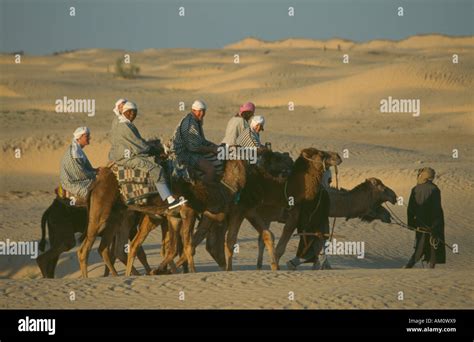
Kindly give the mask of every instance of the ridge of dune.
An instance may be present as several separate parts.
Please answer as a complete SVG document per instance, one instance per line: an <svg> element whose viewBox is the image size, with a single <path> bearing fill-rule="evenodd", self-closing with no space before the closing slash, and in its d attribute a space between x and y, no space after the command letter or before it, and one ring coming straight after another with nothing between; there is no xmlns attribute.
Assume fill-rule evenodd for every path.
<svg viewBox="0 0 474 342"><path fill-rule="evenodd" d="M384 65L341 78L318 82L294 88L277 90L273 92L259 95L255 98L261 106L281 106L286 104L289 98L300 105L317 106L340 106L345 105L352 106L356 103L361 103L362 99L369 100L374 104L378 104L382 94L384 98L388 94L395 95L400 93L406 96L416 89L420 90L419 96L429 105L424 107L425 111L432 107L449 109L456 103L469 96L468 87L472 86L472 80L469 76L455 70L444 67L440 64L429 66L418 63L412 62L407 64ZM459 91L458 97L448 106L433 98L430 89L438 91ZM468 107L472 110L472 102ZM428 102L428 97L432 99Z"/></svg>
<svg viewBox="0 0 474 342"><path fill-rule="evenodd" d="M224 49L252 49L275 48L281 49L284 48L320 48L335 49L340 48L344 50L350 49L354 47L359 48L393 48L414 49L438 47L445 47L470 45L474 48L474 36L459 37L435 34L420 35L422 34L407 37L400 40L383 40L377 39L359 43L350 40L337 38L326 40L321 40L302 38L292 38L283 40L271 41L266 41L253 37L249 37L237 42L225 46Z"/></svg>
<svg viewBox="0 0 474 342"><path fill-rule="evenodd" d="M249 49L272 48L284 49L285 48L322 48L335 49L339 46L343 49L350 49L355 43L349 40L337 38L326 40L316 40L301 38L291 38L283 40L271 41L267 41L252 37L249 37L242 40L224 47L224 49Z"/></svg>
<svg viewBox="0 0 474 342"><path fill-rule="evenodd" d="M0 85L0 97L18 97L22 96L20 95L16 92L10 89L6 86L4 85Z"/></svg>

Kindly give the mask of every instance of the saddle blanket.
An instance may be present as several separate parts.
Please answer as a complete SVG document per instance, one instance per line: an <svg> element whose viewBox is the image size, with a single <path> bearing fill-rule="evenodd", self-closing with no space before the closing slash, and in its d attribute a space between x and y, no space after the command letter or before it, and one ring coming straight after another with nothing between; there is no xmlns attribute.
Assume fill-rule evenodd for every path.
<svg viewBox="0 0 474 342"><path fill-rule="evenodd" d="M125 203L126 204L133 204L145 205L147 202L147 198L158 193L156 186L148 177L148 173L142 170L123 167L124 166L115 165L111 168L119 184L119 189Z"/></svg>

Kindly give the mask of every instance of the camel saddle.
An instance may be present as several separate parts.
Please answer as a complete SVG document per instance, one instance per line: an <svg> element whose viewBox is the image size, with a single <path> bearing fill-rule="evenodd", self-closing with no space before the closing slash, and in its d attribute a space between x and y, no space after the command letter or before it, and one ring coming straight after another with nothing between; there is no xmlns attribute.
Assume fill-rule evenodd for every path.
<svg viewBox="0 0 474 342"><path fill-rule="evenodd" d="M148 173L142 170L129 168L115 164L110 167L118 182L121 195L125 204L147 205L147 198L159 194L154 183L149 177Z"/></svg>
<svg viewBox="0 0 474 342"><path fill-rule="evenodd" d="M55 193L56 195L58 200L62 203L67 206L74 207L87 207L87 202L86 198L76 196L71 193L65 189L60 185L55 189Z"/></svg>

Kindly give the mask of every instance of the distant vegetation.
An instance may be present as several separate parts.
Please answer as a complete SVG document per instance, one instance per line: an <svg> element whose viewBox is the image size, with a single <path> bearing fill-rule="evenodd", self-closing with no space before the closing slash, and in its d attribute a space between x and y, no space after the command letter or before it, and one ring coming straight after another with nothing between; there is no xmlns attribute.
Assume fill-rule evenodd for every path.
<svg viewBox="0 0 474 342"><path fill-rule="evenodd" d="M127 79L131 79L135 78L139 75L140 69L140 67L136 65L132 64L128 64L124 63L123 59L121 58L120 58L116 60L115 69L115 76L121 77Z"/></svg>
<svg viewBox="0 0 474 342"><path fill-rule="evenodd" d="M71 49L69 50L65 50L53 52L53 55L56 56L64 54L72 53L78 51L77 49Z"/></svg>

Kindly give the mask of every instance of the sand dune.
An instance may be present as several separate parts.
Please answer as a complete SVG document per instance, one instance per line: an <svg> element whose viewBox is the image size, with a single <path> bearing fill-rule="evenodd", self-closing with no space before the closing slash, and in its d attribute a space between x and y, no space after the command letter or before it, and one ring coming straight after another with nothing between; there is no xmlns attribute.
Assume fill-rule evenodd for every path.
<svg viewBox="0 0 474 342"><path fill-rule="evenodd" d="M0 97L18 97L22 95L20 95L14 91L13 91L5 86L4 85L0 85Z"/></svg>
<svg viewBox="0 0 474 342"><path fill-rule="evenodd" d="M472 153L474 101L474 37L412 36L400 41L377 41L357 43L344 40L316 41L298 39L270 42L249 38L218 50L152 49L131 53L132 63L140 66L141 76L133 80L124 80L113 76L113 65L126 51L103 49L76 50L49 56L23 56L21 65L14 64L11 55L1 55L0 95L2 122L0 126L0 240L28 241L40 239L40 217L54 198L53 190L58 184L59 162L76 126L88 125L92 131L92 143L85 150L94 166L106 165L109 146L107 136L113 116L111 109L117 97L126 97L137 102L140 112L136 123L145 138L160 136L167 141L195 98L204 98L209 106L204 126L207 138L219 142L223 137L226 123L242 102L251 100L257 104L257 113L266 116L266 126L261 140L270 141L275 150L288 151L295 159L302 148L310 146L349 154L339 168L339 185L348 189L371 177L378 177L406 201L415 182L416 169L429 165L437 170L446 222L446 242L459 245L460 254L447 253L447 264L434 269L400 270L412 252L413 233L392 224L337 220L336 232L351 241L365 241L367 255L361 260L348 256L331 256L332 271L311 271L310 265L303 266L300 271L287 272L284 263L295 254L298 240L293 238L282 261L283 272L270 273L268 255L264 257L265 271L256 273L257 235L246 221L239 236L240 253L235 256L235 273L221 272L201 245L196 249L197 274L102 279L103 265L98 254L93 250L90 260L90 279L81 281L76 255L77 247L61 256L55 280L43 280L34 260L28 257L0 256L0 308L103 308L470 308L474 308L472 280L469 275L474 257L474 239L472 235L474 178ZM90 118L84 113L55 113L54 101L63 97L95 99L96 115ZM421 115L416 118L409 113L380 113L380 101L389 97L421 100ZM160 263L161 235L154 230L144 245L152 267ZM404 219L407 208L398 205L390 207ZM71 304L67 294L72 288L80 299ZM278 239L283 225L272 224L272 230ZM296 291L296 301L288 301L288 291ZM397 301L397 291L405 291L405 301ZM452 53L459 53L459 64L451 63ZM183 289L187 298L183 303L176 298ZM346 52L351 57L348 65L341 60ZM234 53L240 54L240 64L234 64ZM178 109L180 100L186 103L185 112ZM296 105L293 111L287 110L290 100ZM21 149L21 159L15 156L15 149ZM453 158L453 148L459 151L459 158ZM125 271L123 265L117 264L120 275Z"/></svg>
<svg viewBox="0 0 474 342"><path fill-rule="evenodd" d="M300 48L312 48L321 49L325 47L328 49L337 49L338 47L346 50L351 48L355 43L348 40L340 39L333 39L325 41L312 40L308 39L287 39L278 41L268 42L254 38L247 38L239 42L227 45L225 48L230 49L270 49L274 48L277 49Z"/></svg>
<svg viewBox="0 0 474 342"><path fill-rule="evenodd" d="M263 49L274 48L278 49L299 48L308 48L321 49L325 47L328 49L335 49L348 50L352 48L363 49L391 49L395 48L402 49L414 49L437 48L460 47L472 46L474 43L474 37L452 37L443 35L431 34L426 35L420 35L408 37L399 41L389 40L374 40L363 43L359 43L344 39L317 40L305 39L288 39L269 42L252 37L246 38L238 42L226 46L227 49Z"/></svg>

